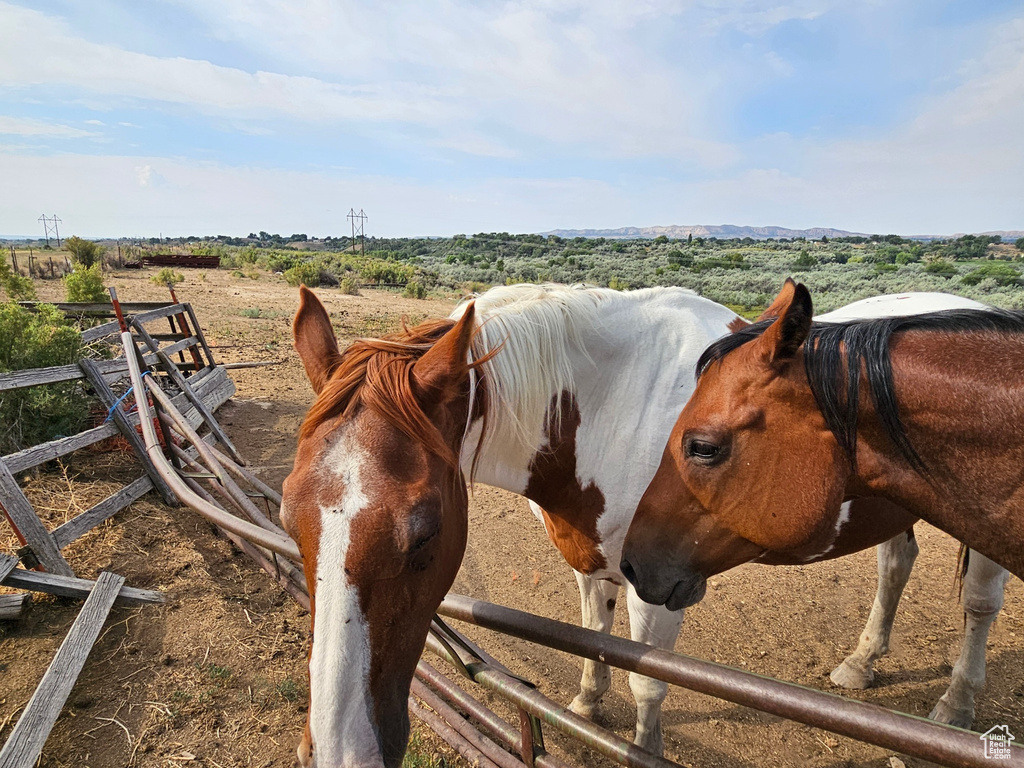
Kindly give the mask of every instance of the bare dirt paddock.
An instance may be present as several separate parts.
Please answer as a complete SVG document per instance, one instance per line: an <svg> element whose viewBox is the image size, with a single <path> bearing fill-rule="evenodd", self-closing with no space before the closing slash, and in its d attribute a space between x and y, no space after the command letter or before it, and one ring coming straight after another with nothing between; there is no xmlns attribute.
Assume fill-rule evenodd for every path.
<svg viewBox="0 0 1024 768"><path fill-rule="evenodd" d="M166 591L167 605L115 609L48 743L40 766L111 768L126 766L290 766L305 717L308 616L260 571L189 510L167 508L151 494L65 551L78 575L92 578L105 568L124 574L129 585ZM713 579L706 600L689 612L676 650L819 689L834 690L827 674L855 645L875 592L874 553L867 552L836 562L801 568L745 567ZM232 371L239 392L218 415L247 460L277 487L290 469L295 433L312 396L290 344L290 318L296 307L296 291L271 274L256 280L232 278L227 272L188 270L178 295L193 304L220 361L281 360L275 367ZM889 766L892 753L693 693L673 689L664 708L667 756L692 766ZM922 552L897 617L891 654L878 664L875 688L845 695L924 716L943 692L960 645L962 624L954 583L957 544L923 523L918 530ZM520 497L480 486L471 501L470 543L455 591L563 620L578 621L579 610L574 578ZM76 614L79 603L39 596L26 618L0 626L0 739L5 739ZM988 684L978 700L976 730L1003 723L1024 739L1024 584L1014 579L989 643ZM30 479L24 486L34 504L56 524L138 474L128 456L76 454L65 467ZM453 302L410 300L383 291L348 297L328 288L321 291L342 342L394 329L404 313L413 321L447 313ZM577 690L580 660L471 627L467 633L514 671L532 679L549 697L567 704ZM634 713L625 673L618 671L598 720L631 739ZM118 273L110 280L125 301L166 298L144 272ZM549 746L578 765L604 765L604 759L547 731ZM455 760L428 733L416 727L417 763ZM43 298L63 298L59 284L36 283ZM627 635L624 608L614 632ZM1 542L11 552L14 540L5 529Z"/></svg>

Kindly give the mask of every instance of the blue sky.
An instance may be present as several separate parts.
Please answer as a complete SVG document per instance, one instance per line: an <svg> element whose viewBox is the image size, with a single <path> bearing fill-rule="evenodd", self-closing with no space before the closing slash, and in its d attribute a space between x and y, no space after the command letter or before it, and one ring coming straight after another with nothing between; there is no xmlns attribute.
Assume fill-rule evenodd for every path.
<svg viewBox="0 0 1024 768"><path fill-rule="evenodd" d="M939 0L647 0L401 1L387 3L265 0L42 1L29 4L0 0L0 234L35 234L41 212L60 214L66 231L86 236L245 233L258 230L342 235L350 207L366 209L368 234L412 235L680 224L827 226L866 232L915 234L1024 229L1024 2Z"/></svg>

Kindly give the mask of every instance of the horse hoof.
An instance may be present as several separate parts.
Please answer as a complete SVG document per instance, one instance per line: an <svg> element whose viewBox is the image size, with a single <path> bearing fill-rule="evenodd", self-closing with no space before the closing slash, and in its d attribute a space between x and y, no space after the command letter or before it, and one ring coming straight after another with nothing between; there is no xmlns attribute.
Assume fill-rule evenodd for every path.
<svg viewBox="0 0 1024 768"><path fill-rule="evenodd" d="M664 752L664 744L662 731L660 727L646 732L638 731L634 742L636 745L658 757L662 757Z"/></svg>
<svg viewBox="0 0 1024 768"><path fill-rule="evenodd" d="M569 710L574 713L589 720L593 720L598 708L598 701L591 701L583 698L581 694L576 696L569 706Z"/></svg>
<svg viewBox="0 0 1024 768"><path fill-rule="evenodd" d="M870 687L873 683L874 673L872 669L866 669L852 665L845 660L841 664L834 669L830 674L830 678L835 685L849 689L865 689Z"/></svg>
<svg viewBox="0 0 1024 768"><path fill-rule="evenodd" d="M951 707L941 699L935 706L928 717L933 721L967 729L971 728L974 717L973 711L958 710Z"/></svg>

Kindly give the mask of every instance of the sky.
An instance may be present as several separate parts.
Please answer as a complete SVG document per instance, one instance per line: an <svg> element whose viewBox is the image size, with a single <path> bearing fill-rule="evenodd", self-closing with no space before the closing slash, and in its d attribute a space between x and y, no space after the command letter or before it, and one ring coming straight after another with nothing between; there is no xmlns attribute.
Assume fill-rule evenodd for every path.
<svg viewBox="0 0 1024 768"><path fill-rule="evenodd" d="M365 210L367 235L410 236L697 224L824 226L869 233L932 234L1024 229L1024 0L630 0L396 0L380 2L337 0L41 0L32 3L0 1L0 235L43 235L39 215L60 215L63 233L88 237L275 233L346 234L350 209Z"/></svg>

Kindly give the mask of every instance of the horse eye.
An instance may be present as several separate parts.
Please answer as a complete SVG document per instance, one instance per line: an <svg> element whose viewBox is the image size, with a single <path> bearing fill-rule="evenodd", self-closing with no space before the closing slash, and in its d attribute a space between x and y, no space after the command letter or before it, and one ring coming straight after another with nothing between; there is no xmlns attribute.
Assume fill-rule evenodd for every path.
<svg viewBox="0 0 1024 768"><path fill-rule="evenodd" d="M686 443L685 450L686 457L695 459L703 463L711 464L716 462L722 456L722 450L720 446L708 441L694 438L689 438Z"/></svg>
<svg viewBox="0 0 1024 768"><path fill-rule="evenodd" d="M433 539L434 539L439 531L436 529L425 535L420 537L415 541L410 549L410 553L416 553L428 544Z"/></svg>

